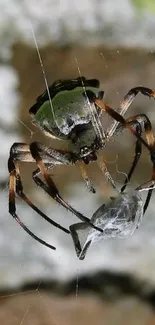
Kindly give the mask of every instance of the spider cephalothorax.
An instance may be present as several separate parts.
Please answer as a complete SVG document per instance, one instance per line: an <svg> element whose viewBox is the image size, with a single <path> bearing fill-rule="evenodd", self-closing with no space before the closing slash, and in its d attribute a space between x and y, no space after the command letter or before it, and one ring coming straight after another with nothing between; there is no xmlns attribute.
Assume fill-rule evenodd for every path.
<svg viewBox="0 0 155 325"><path fill-rule="evenodd" d="M61 197L57 188L51 176L47 170L57 165L74 165L78 163L81 169L83 178L89 190L95 193L95 190L87 174L85 165L93 161L97 160L98 150L104 148L110 138L116 133L118 129L128 128L137 138L135 150L135 157L131 168L122 190L122 193L131 177L141 155L141 144L145 145L150 152L153 165L153 175L151 181L144 185L153 187L155 180L155 163L154 159L155 143L151 123L147 116L143 114L136 115L125 120L123 116L131 104L135 97L140 92L146 96L155 98L155 92L148 88L144 87L135 87L128 92L117 111L106 105L103 99L104 92L99 88L99 81L95 79L87 79L83 77L79 77L75 79L65 80L59 80L55 82L41 95L37 98L36 102L30 109L30 113L33 118L33 123L37 126L48 136L62 140L68 140L68 150L57 150L37 142L32 142L31 144L21 143L14 143L10 150L10 156L8 162L8 166L10 177L9 186L10 190L9 195L9 212L16 220L30 235L41 243L53 249L56 249L42 240L32 233L21 221L16 214L15 193L17 193L27 204L47 221L56 227L69 234L69 230L56 223L48 217L30 201L24 193L20 174L19 165L20 162L31 162L36 163L37 167L32 176L35 183L40 187L51 197L68 210L75 214L80 220L101 232L104 230L91 223L91 220L75 209ZM103 111L109 114L113 119L112 124L104 131L100 117ZM99 165L107 180L116 189L115 183L112 177L108 171L104 160ZM152 192L152 187L148 193L145 209L147 208ZM141 136L143 126L147 141L147 143ZM39 178L41 174L43 178Z"/></svg>

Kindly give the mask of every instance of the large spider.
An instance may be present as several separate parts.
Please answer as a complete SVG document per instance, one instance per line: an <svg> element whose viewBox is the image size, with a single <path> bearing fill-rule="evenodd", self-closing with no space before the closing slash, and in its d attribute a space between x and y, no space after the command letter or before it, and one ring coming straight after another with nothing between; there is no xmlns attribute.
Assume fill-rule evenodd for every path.
<svg viewBox="0 0 155 325"><path fill-rule="evenodd" d="M99 149L103 149L106 145L108 141L121 127L129 129L137 138L136 144L135 157L130 171L123 187L122 192L125 188L127 183L130 179L140 157L141 151L141 142L145 145L150 152L153 165L153 172L152 181L147 184L147 187L153 186L155 178L155 161L154 138L150 121L146 115L142 114L134 116L126 120L122 117L125 113L139 92L146 96L155 98L155 92L148 88L142 87L135 87L128 92L121 104L118 113L104 103L103 97L104 92L99 89L99 81L95 79L89 80L83 77L79 77L71 80L59 80L55 82L41 95L37 99L36 103L31 107L29 112L33 117L33 123L41 129L46 135L63 140L69 140L69 150L57 150L37 142L32 142L31 144L21 143L14 143L10 150L10 156L8 162L8 167L10 176L9 181L9 212L26 232L42 244L52 249L56 248L50 245L31 232L19 218L16 213L15 193L47 221L54 226L67 233L71 233L66 229L52 220L33 204L29 198L24 194L19 167L19 162L35 162L38 168L34 171L32 175L34 182L46 192L51 197L65 208L73 213L82 221L99 231L102 232L103 230L92 224L90 220L81 213L76 210L60 196L59 192L52 178L47 171L57 165L73 165L79 163L84 181L90 191L96 192L87 174L86 165L97 160L97 154ZM106 111L114 120L108 129L105 131L102 126L100 116L102 111ZM107 169L105 162L103 160L100 167L107 180L116 189L115 183ZM141 136L143 126L144 127L147 143ZM152 187L149 192L145 211L147 207L152 193ZM43 175L44 181L38 176Z"/></svg>

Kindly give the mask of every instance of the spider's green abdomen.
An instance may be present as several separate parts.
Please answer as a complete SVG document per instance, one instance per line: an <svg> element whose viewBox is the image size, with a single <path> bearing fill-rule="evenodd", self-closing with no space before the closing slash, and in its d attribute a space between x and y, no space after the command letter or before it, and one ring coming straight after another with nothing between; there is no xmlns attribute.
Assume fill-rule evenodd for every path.
<svg viewBox="0 0 155 325"><path fill-rule="evenodd" d="M49 99L44 102L37 111L34 117L34 122L40 127L44 130L48 130L52 133L57 137L63 137L67 138L71 131L78 125L87 124L91 121L90 114L90 106L91 104L88 99L85 91L90 91L91 93L96 95L100 89L93 87L86 87L86 90L82 87L77 87L71 90L63 90L59 92L50 100Z"/></svg>

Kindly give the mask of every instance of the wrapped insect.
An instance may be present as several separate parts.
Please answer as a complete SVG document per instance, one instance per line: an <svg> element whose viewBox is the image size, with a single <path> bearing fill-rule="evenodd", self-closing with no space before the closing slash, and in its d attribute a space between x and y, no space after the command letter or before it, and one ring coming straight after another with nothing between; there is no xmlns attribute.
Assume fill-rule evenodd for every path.
<svg viewBox="0 0 155 325"><path fill-rule="evenodd" d="M143 201L138 190L134 190L129 193L122 193L115 198L112 198L110 202L106 204L102 204L92 216L91 221L95 226L100 228L104 231L102 233L92 228L87 224L82 222L71 225L70 229L74 244L76 253L80 260L84 259L88 249L91 245L99 241L110 238L115 237L123 238L129 236L131 236L138 227L142 220L143 214ZM88 230L88 234L85 243L81 248L81 245L78 232L81 230Z"/></svg>

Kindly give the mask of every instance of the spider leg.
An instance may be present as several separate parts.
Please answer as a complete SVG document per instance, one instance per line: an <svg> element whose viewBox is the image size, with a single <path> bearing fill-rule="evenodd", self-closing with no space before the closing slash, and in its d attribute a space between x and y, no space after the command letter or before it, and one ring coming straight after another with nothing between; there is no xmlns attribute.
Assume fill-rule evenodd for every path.
<svg viewBox="0 0 155 325"><path fill-rule="evenodd" d="M155 186L155 139L152 130L152 126L150 121L148 117L144 114L142 114L145 119L145 124L144 122L145 129L145 133L147 141L147 142L142 138L130 124L130 123L125 120L121 115L110 107L108 106L101 100L96 99L95 101L98 106L102 109L104 110L112 117L117 121L123 125L123 127L129 129L131 133L135 135L138 140L140 140L143 145L149 150L151 158L153 165L152 177L151 180L140 186L136 189L140 191L144 190L148 190L148 194L144 207L144 212L145 212L148 206L149 202L150 201L153 189ZM153 90L152 93L152 97L154 97L155 96Z"/></svg>
<svg viewBox="0 0 155 325"><path fill-rule="evenodd" d="M89 91L86 91L86 97L90 110L89 110L91 122L94 129L97 137L100 142L100 146L103 147L104 147L105 143L105 138L106 136L104 131L103 128L100 118L100 116L98 108L95 104L94 101L94 97L91 97L93 96L89 94ZM101 100L103 99L104 93L103 91L99 91L98 93L98 97L97 98Z"/></svg>
<svg viewBox="0 0 155 325"><path fill-rule="evenodd" d="M148 117L144 114L140 114L133 117L128 118L128 121L131 122L135 119L141 124L143 123L147 144L149 145L150 149L151 160L153 164L152 179L146 183L143 184L138 187L137 190L142 190L146 188L146 189L148 192L144 206L143 210L144 212L145 213L148 207L152 194L155 183L155 156L154 158L155 150L155 139L153 134L151 122Z"/></svg>
<svg viewBox="0 0 155 325"><path fill-rule="evenodd" d="M102 159L102 162L98 161L98 164L101 170L106 178L107 182L109 182L112 186L114 189L118 191L117 187L111 175L108 170L106 165L104 161Z"/></svg>
<svg viewBox="0 0 155 325"><path fill-rule="evenodd" d="M112 186L116 191L117 189L116 185L113 179L112 178L112 177L108 171L108 170L104 161L100 162L102 163L98 162L98 164L101 170L106 178L106 179ZM98 137L100 140L101 144L101 148L105 146L105 132L103 137L103 134L99 133L98 134L96 133ZM102 132L103 133L102 129L103 129L101 121L99 117L99 115L95 115L96 119L96 122L99 128ZM102 100L103 100L104 92L105 91L100 91L99 90L97 99ZM98 106L97 107L98 109Z"/></svg>
<svg viewBox="0 0 155 325"><path fill-rule="evenodd" d="M75 158L72 153L61 150L56 150L46 146L39 143L34 142L30 146L24 143L16 143L11 147L10 154L10 158L13 162L17 161L30 162L37 162L38 168L33 174L33 178L36 184L41 187L54 199L68 210L69 210L73 213L79 218L83 221L87 223L98 231L102 232L101 228L96 227L91 223L89 219L73 208L66 202L62 199L53 181L50 176L47 172L47 168L51 168L58 164L75 164ZM33 209L40 212L39 214L45 218L45 216L38 208L33 205ZM47 183L47 184L42 181L37 175L41 173ZM60 229L61 226L51 221L55 226L58 225ZM68 233L68 230L62 227L63 230ZM33 145L35 150L32 149Z"/></svg>
<svg viewBox="0 0 155 325"><path fill-rule="evenodd" d="M91 106L91 110L89 111L91 111L90 116L91 114L91 121L97 137L100 141L100 146L103 147L104 147L105 143L105 138L106 136L104 131L103 128L100 118L97 111L96 107L94 103L91 103L90 106Z"/></svg>
<svg viewBox="0 0 155 325"><path fill-rule="evenodd" d="M8 163L8 167L10 175L9 180L9 212L12 216L25 231L33 238L37 241L46 246L54 250L56 249L54 246L50 245L49 244L38 237L32 232L30 230L20 219L17 215L16 213L15 196L16 191L19 195L20 192L24 196L22 185L19 174L17 171L17 168L12 159L13 158L9 158Z"/></svg>
<svg viewBox="0 0 155 325"><path fill-rule="evenodd" d="M152 130L152 126L150 121L148 117L144 114L140 114L132 117L130 117L127 119L126 120L127 123L131 123L131 126L135 127L136 125L136 131L141 137L142 129L142 125L144 128L144 130L147 142L150 146L150 148L154 148L154 136ZM128 182L129 182L134 171L140 158L142 150L142 145L140 139L137 139L136 143L135 152L135 156L130 170L123 186L121 189L121 194L125 189L126 187ZM152 196L153 188L151 185L150 188L148 186L148 193L145 202L143 210L143 214L145 214ZM141 185L140 187L137 188L138 191L141 186L144 186L145 185Z"/></svg>
<svg viewBox="0 0 155 325"><path fill-rule="evenodd" d="M33 179L35 183L39 186L51 197L60 204L79 218L79 219L88 224L92 227L101 232L103 230L99 228L94 226L90 221L90 219L86 217L82 214L76 210L70 205L61 197L57 188L54 182L49 174L48 175L47 169L41 156L42 149L42 145L36 142L34 142L30 144L30 151L33 158L36 162L37 165L40 170L45 182L43 182L34 172L33 177ZM60 153L60 151L52 150L51 148L47 148L48 152L49 150L51 155L53 151L53 159L54 157L54 152L56 152L56 156L59 155L59 161L60 159L60 155L62 155L64 160L64 156L65 154L67 155L66 151L62 154L62 150ZM68 163L73 163L73 161L69 161ZM45 145L44 147L43 145L44 149L45 151Z"/></svg>
<svg viewBox="0 0 155 325"><path fill-rule="evenodd" d="M89 241L85 243L84 247L83 247L81 252L79 256L79 259L82 260L84 259L88 249L91 244L92 240L89 240Z"/></svg>
<svg viewBox="0 0 155 325"><path fill-rule="evenodd" d="M146 141L138 134L137 134L136 130L132 127L130 123L125 120L122 115L121 115L109 106L108 106L101 100L96 99L95 102L100 108L108 113L111 117L117 121L122 124L123 127L129 129L129 130L135 137L141 141L141 142L149 151L151 155L152 151L151 149L152 149L154 145L154 135L152 138L152 134L148 128L147 132L147 136L150 144L146 143ZM152 142L153 140L153 144L152 146Z"/></svg>
<svg viewBox="0 0 155 325"><path fill-rule="evenodd" d="M79 160L78 165L80 168L83 180L84 180L89 191L93 193L96 193L96 191L89 177L88 176L86 168L84 163L82 162L84 161L80 161Z"/></svg>
<svg viewBox="0 0 155 325"><path fill-rule="evenodd" d="M147 96L150 98L155 98L155 91L152 90L152 89L145 87L136 87L129 90L129 91L125 96L123 101L122 101L118 110L118 113L123 116L127 111L130 106L137 95L139 93L144 94L142 95ZM106 133L107 141L113 136L113 135L119 123L115 120L107 130L107 135Z"/></svg>
<svg viewBox="0 0 155 325"><path fill-rule="evenodd" d="M154 146L154 136L152 130L152 126L150 121L148 117L144 114L141 114L130 117L125 121L135 128L136 126L136 131L141 137L142 131L142 125L144 128L144 130L146 138L148 144ZM141 147L141 142L138 138L136 142L135 155L134 160L130 171L125 182L126 184L126 182L130 181L131 177L138 162L141 155L142 148ZM121 190L121 192L123 192L126 186L124 185Z"/></svg>
<svg viewBox="0 0 155 325"><path fill-rule="evenodd" d="M88 242L88 243L89 244L84 246L84 251L81 247L81 244L79 238L78 231L81 230L89 228L88 224L87 224L83 222L79 223L77 223L72 225L69 227L70 231L73 241L76 253L80 260L83 260L85 257L87 250L91 243L91 241Z"/></svg>
<svg viewBox="0 0 155 325"><path fill-rule="evenodd" d="M100 145L102 149L105 145L105 138L106 138L100 118L100 116L97 111L97 108L99 108L99 106L92 104L93 109L92 112L92 124L95 130L97 136L100 141ZM101 170L106 178L106 179L112 186L116 191L117 189L116 185L112 177L108 171L108 170L104 161L103 160L101 164L100 161L98 164ZM102 100L103 100L104 92L105 91L100 91L99 90L97 99ZM100 111L102 111L101 109ZM84 171L83 174L84 175ZM84 176L82 177L84 178Z"/></svg>
<svg viewBox="0 0 155 325"><path fill-rule="evenodd" d="M88 230L87 236L89 235L90 226L84 222L80 223L77 223L73 224L69 227L75 249L77 256L80 260L82 260L84 259L88 249L91 244L92 240L87 240L88 237L86 239L86 240L83 246L81 248L81 243L79 238L79 234L78 231L81 230ZM91 222L94 223L96 220L96 218L99 211L99 216L100 214L101 208L103 213L105 205L104 203L95 213L91 218ZM114 200L116 199L114 198L110 198Z"/></svg>
<svg viewBox="0 0 155 325"><path fill-rule="evenodd" d="M148 118L145 114L141 114L133 117L128 118L126 121L131 122L131 125L136 126L136 131L141 137L142 129L141 125L143 121L144 127L145 132L146 130L146 138L149 140L147 133L147 128L149 131L149 133L152 133L151 137L153 137L152 128L151 123ZM140 140L138 139L137 138L135 149L135 154L133 162L130 170L125 180L125 182L122 188L121 189L121 193L123 193L128 183L129 182L136 167L140 158L142 150L142 145ZM148 192L143 209L143 213L144 215L146 211L150 202L152 196L153 188L151 185L149 189L148 187ZM134 121L134 125L133 123ZM138 188L137 189L138 191Z"/></svg>
<svg viewBox="0 0 155 325"><path fill-rule="evenodd" d="M82 162L84 161L80 161L76 164L80 167L82 176L84 181L85 181L87 187L89 191L93 192L91 193L96 193L96 191L87 173L87 171L84 163ZM41 173L40 169L38 168L33 174L34 177L39 176ZM53 168L54 166L54 162L53 164L49 163L46 163L47 170L48 169ZM63 154L61 160L63 161ZM67 161L64 161L64 165L66 162ZM54 152L56 152L55 150ZM55 156L55 153L54 154Z"/></svg>
<svg viewBox="0 0 155 325"><path fill-rule="evenodd" d="M140 140L138 138L136 141L135 149L135 153L133 161L129 172L125 179L124 184L121 189L121 193L123 193L126 187L131 179L132 176L137 165L141 155L142 151L142 145ZM140 123L137 121L135 121L134 124L132 122L133 127L137 128L136 129L137 135L138 133L141 137L142 131L142 129Z"/></svg>

